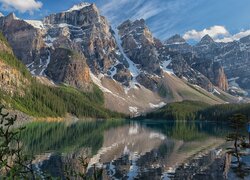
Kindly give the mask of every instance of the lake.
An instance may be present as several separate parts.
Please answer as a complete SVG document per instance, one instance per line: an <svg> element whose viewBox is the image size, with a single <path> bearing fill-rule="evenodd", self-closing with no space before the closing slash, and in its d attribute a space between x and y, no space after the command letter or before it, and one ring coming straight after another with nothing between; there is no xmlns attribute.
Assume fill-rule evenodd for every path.
<svg viewBox="0 0 250 180"><path fill-rule="evenodd" d="M35 158L34 163L37 171L46 173L56 177L64 178L64 173L69 167L75 171L81 171L82 167L79 161L79 157L88 157L88 174L93 173L93 166L97 169L102 169L102 175L103 179L201 179L217 179L223 177L219 165L222 161L223 152L226 147L225 137L229 132L228 125L220 123L192 121L188 122L184 121L158 121L149 120L137 121L115 120L109 120L105 121L78 121L73 123L55 122L33 122L26 125L26 129L22 136L22 139L29 154L34 154ZM229 171L229 175L235 178L236 176Z"/></svg>

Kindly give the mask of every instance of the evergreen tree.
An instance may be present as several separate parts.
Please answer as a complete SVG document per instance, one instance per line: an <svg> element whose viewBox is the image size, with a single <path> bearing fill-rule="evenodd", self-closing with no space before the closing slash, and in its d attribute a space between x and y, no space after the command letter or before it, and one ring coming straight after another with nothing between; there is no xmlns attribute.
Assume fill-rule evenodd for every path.
<svg viewBox="0 0 250 180"><path fill-rule="evenodd" d="M239 114L234 114L230 119L230 125L233 131L227 136L227 141L233 141L234 143L234 148L230 148L230 151L227 153L230 153L237 158L238 165L240 166L240 157L239 146L239 142L242 143L245 141L245 136L242 132L242 128L243 129L246 127L247 119L245 115Z"/></svg>

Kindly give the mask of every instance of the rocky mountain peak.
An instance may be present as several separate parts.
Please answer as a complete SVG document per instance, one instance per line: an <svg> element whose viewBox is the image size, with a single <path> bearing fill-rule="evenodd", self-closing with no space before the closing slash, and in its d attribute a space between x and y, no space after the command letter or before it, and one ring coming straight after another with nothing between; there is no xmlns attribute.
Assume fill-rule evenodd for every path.
<svg viewBox="0 0 250 180"><path fill-rule="evenodd" d="M3 17L4 16L0 11L0 17Z"/></svg>
<svg viewBox="0 0 250 180"><path fill-rule="evenodd" d="M250 35L247 36L242 38L240 40L241 43L250 43Z"/></svg>
<svg viewBox="0 0 250 180"><path fill-rule="evenodd" d="M81 2L83 3L77 4L73 6L68 10L65 12L68 12L77 11L89 6L93 5L92 4L85 2Z"/></svg>
<svg viewBox="0 0 250 180"><path fill-rule="evenodd" d="M8 19L17 19L16 14L15 16L15 12L14 14L13 12L9 14L5 17Z"/></svg>
<svg viewBox="0 0 250 180"><path fill-rule="evenodd" d="M185 53L192 52L192 48L191 45L188 44L185 39L178 34L176 34L165 41L164 44L166 46L172 51L177 51L183 53Z"/></svg>
<svg viewBox="0 0 250 180"><path fill-rule="evenodd" d="M123 37L127 35L128 36L132 35L133 36L137 39L137 38L142 40L143 39L149 42L150 43L154 43L154 39L152 34L147 26L145 20L143 19L139 19L141 20L136 20L132 22L133 21L128 20L123 23L119 26L118 25L119 34Z"/></svg>
<svg viewBox="0 0 250 180"><path fill-rule="evenodd" d="M156 48L155 41L155 40L144 19L140 19L132 22L133 21L128 20L123 23L119 26L118 27L120 37L121 35L122 45L124 51L131 60L135 63L140 65L144 69L150 72L159 72L159 66L158 61L159 61L158 57L159 55Z"/></svg>
<svg viewBox="0 0 250 180"><path fill-rule="evenodd" d="M9 24L10 23L14 20L17 20L18 19L14 13L11 13L6 16L2 16L0 17L1 19L1 23L5 23Z"/></svg>
<svg viewBox="0 0 250 180"><path fill-rule="evenodd" d="M52 14L44 18L43 22L48 25L53 24L67 24L75 26L87 26L94 23L99 22L101 21L102 17L101 17L98 9L95 4L83 3L82 3L72 7L72 8L64 12L56 13L57 14Z"/></svg>
<svg viewBox="0 0 250 180"><path fill-rule="evenodd" d="M185 39L178 34L175 35L166 40L165 43L167 45L178 44L182 44L186 43Z"/></svg>
<svg viewBox="0 0 250 180"><path fill-rule="evenodd" d="M197 45L207 45L215 43L215 42L212 38L212 37L207 34L208 35L205 35Z"/></svg>

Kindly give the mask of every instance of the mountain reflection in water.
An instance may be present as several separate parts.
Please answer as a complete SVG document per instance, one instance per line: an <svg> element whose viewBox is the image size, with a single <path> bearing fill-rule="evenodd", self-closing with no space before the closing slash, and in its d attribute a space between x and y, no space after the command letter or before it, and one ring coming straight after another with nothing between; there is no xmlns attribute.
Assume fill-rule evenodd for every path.
<svg viewBox="0 0 250 180"><path fill-rule="evenodd" d="M198 172L199 167L194 167L187 163L194 159L207 156L213 150L214 155L213 158L203 158L202 163L197 163L197 165L202 164L203 169L221 153L220 146L225 143L225 136L228 131L225 125L208 122L184 122L148 121L132 122L120 121L78 122L73 124L55 123L51 124L45 122L35 123L28 125L23 139L28 149L37 154L35 162L39 170L45 170L54 176L63 177L63 166L66 162L76 169L81 169L77 160L79 156L91 156L89 167L90 170L93 165L104 168L103 175L103 179L178 179L174 172L180 172L179 166L183 165L192 167L194 170L189 172L195 175L195 168ZM181 171L188 174L188 171Z"/></svg>

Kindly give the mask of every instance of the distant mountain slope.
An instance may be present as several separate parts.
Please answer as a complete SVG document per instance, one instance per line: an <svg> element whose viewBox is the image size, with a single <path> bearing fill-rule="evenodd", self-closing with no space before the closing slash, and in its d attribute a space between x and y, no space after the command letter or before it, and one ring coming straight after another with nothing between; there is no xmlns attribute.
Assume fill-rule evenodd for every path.
<svg viewBox="0 0 250 180"><path fill-rule="evenodd" d="M193 46L187 44L187 42L182 40L180 45L180 40L179 35L175 35L166 41L166 46L173 51L178 52L182 54L189 54L189 63L194 69L198 68L199 71L210 79L215 85L220 86L224 89L228 89L228 92L234 95L247 96L250 88L249 83L250 79L249 66L250 60L249 56L250 50L250 36L243 37L239 41L235 41L226 43L220 43L216 42L208 35L204 36L199 43ZM216 79L212 76L213 74L211 70L216 66L224 68L216 72L218 73L225 74L228 81L228 85L225 83L216 83ZM228 86L228 88L225 87Z"/></svg>

